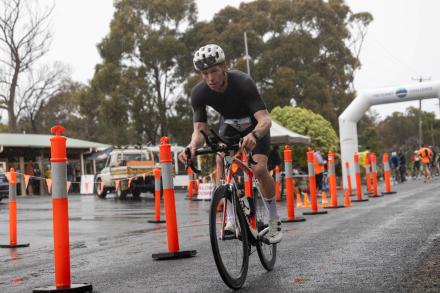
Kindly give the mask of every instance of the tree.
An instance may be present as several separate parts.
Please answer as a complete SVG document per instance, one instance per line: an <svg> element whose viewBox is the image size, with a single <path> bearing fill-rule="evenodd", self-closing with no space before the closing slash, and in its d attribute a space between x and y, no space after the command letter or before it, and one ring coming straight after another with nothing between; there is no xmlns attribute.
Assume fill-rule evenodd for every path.
<svg viewBox="0 0 440 293"><path fill-rule="evenodd" d="M383 146L382 145L383 141L379 135L377 127L379 123L379 117L377 112L371 110L362 117L359 121L357 125L358 133L358 141L359 151L363 151L367 146L370 147L370 150L377 153L382 150Z"/></svg>
<svg viewBox="0 0 440 293"><path fill-rule="evenodd" d="M182 81L179 64L187 55L187 49L181 40L184 30L190 27L195 22L196 12L194 1L190 0L168 0L164 1L146 0L139 1L121 0L115 2L116 11L111 24L111 31L98 46L99 52L105 62L97 67L92 86L97 93L101 102L100 120L113 127L112 131L117 136L110 138L112 143L129 128L134 137L127 139L131 141L136 140L141 142L149 141L156 143L159 135L168 134L169 127L168 120L172 105L180 96L175 90L180 86ZM116 115L115 111L124 112ZM188 65L188 60L182 62Z"/></svg>
<svg viewBox="0 0 440 293"><path fill-rule="evenodd" d="M34 120L34 115L38 110L43 100L47 98L49 94L54 94L55 89L59 84L59 76L56 71L48 74L47 70L42 69L37 75L33 73L39 71L34 68L36 63L48 50L51 38L51 33L49 29L49 18L54 8L48 8L41 12L37 11L33 5L26 1L25 5L22 0L0 0L0 50L3 54L0 53L0 62L3 68L0 72L0 109L6 110L8 114L8 127L10 132L17 132L17 120L24 112L28 114L30 121Z"/></svg>
<svg viewBox="0 0 440 293"><path fill-rule="evenodd" d="M354 14L341 0L322 1L282 0L274 1L258 0L252 2L242 3L239 8L227 7L217 13L209 23L198 23L186 34L187 45L193 51L200 45L212 42L220 44L226 52L230 66L245 70L243 36L243 31L247 32L249 47L249 53L252 57L251 72L270 111L277 106L289 106L293 97L298 106L306 108L322 115L336 127L338 116L354 97L354 91L350 88L355 70L360 66L360 62L353 54L348 44L357 48L356 54L358 54L368 25L373 18L367 13ZM356 26L357 30L350 30L350 26Z"/></svg>
<svg viewBox="0 0 440 293"><path fill-rule="evenodd" d="M336 133L329 122L319 114L314 113L307 109L296 107L287 106L283 107L275 107L271 112L271 118L283 126L293 131L310 137L312 141L312 145L313 149L320 150L323 157L326 157L327 152L331 150L336 154L339 149L339 140ZM307 146L296 146L293 150L293 156L300 166L304 166L306 163L306 158L305 153L307 149Z"/></svg>

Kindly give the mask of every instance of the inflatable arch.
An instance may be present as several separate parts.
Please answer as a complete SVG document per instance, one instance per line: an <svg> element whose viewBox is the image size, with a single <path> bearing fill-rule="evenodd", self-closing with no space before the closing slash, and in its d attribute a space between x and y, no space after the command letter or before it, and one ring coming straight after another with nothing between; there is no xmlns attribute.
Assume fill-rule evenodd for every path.
<svg viewBox="0 0 440 293"><path fill-rule="evenodd" d="M440 97L440 81L427 82L409 85L367 90L361 92L344 111L339 117L339 127L341 154L341 160L344 164L348 161L350 165L350 169L352 186L355 186L354 165L354 153L358 151L357 123L371 106L392 103L396 103L422 99L431 99ZM343 167L343 183L345 189L347 186L346 171Z"/></svg>

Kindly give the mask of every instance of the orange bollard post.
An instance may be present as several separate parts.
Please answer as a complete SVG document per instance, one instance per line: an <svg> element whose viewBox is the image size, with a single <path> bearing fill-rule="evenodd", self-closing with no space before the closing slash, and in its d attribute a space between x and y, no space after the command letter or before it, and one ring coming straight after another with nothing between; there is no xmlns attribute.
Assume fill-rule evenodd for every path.
<svg viewBox="0 0 440 293"><path fill-rule="evenodd" d="M161 172L159 167L157 167L153 169L153 173L155 182L155 216L154 220L148 220L149 223L163 223L167 222L165 220L161 220L161 215L160 217L161 211Z"/></svg>
<svg viewBox="0 0 440 293"><path fill-rule="evenodd" d="M292 156L292 152L290 146L286 145L284 151L285 173L286 192L287 212L287 219L280 220L283 222L301 222L307 220L303 217L295 217L295 211L294 194L293 183L294 185L293 179Z"/></svg>
<svg viewBox="0 0 440 293"><path fill-rule="evenodd" d="M365 195L372 195L373 193L372 185L371 180L371 164L369 156L366 156L365 161L365 170L366 176L367 190L367 194Z"/></svg>
<svg viewBox="0 0 440 293"><path fill-rule="evenodd" d="M179 244L177 224L175 203L173 179L173 172L171 148L168 137L162 137L160 140L160 161L162 173L164 199L166 219L167 234L168 248L168 252L153 254L152 258L156 260L166 260L171 259L192 257L197 254L197 250L184 251L180 251Z"/></svg>
<svg viewBox="0 0 440 293"><path fill-rule="evenodd" d="M303 207L306 208L311 208L311 207L308 195L307 193L304 193L304 203Z"/></svg>
<svg viewBox="0 0 440 293"><path fill-rule="evenodd" d="M392 191L391 188L391 178L389 162L388 154L386 153L384 153L383 158L384 174L385 188L385 192L382 192L382 195L393 194L397 192Z"/></svg>
<svg viewBox="0 0 440 293"><path fill-rule="evenodd" d="M299 193L295 196L297 196L297 202L296 207L299 208L304 208L304 206L302 202L301 195Z"/></svg>
<svg viewBox="0 0 440 293"><path fill-rule="evenodd" d="M193 172L192 181L193 195L191 201L202 201L204 200L198 197L199 183L197 176L198 175Z"/></svg>
<svg viewBox="0 0 440 293"><path fill-rule="evenodd" d="M70 261L68 205L67 188L67 170L66 137L61 135L65 133L64 127L57 125L51 128L51 132L56 135L50 139L51 145L51 163L52 185L53 230L54 244L55 278L55 286L51 286L43 288L37 288L33 290L34 293L47 292L92 292L93 288L91 284L84 283L76 284L71 284Z"/></svg>
<svg viewBox="0 0 440 293"><path fill-rule="evenodd" d="M321 195L321 204L323 208L325 208L329 206L329 204L327 200L327 196L326 192L323 191Z"/></svg>
<svg viewBox="0 0 440 293"><path fill-rule="evenodd" d="M275 189L276 201L281 201L281 180L280 167L277 165L275 168Z"/></svg>
<svg viewBox="0 0 440 293"><path fill-rule="evenodd" d="M376 162L376 157L375 153L371 153L371 172L372 186L373 194L369 196L372 197L377 197L384 196L381 194L380 196L378 192L377 173Z"/></svg>
<svg viewBox="0 0 440 293"><path fill-rule="evenodd" d="M187 197L184 199L192 200L193 196L194 189L193 184L193 172L191 168L189 166L187 170L188 178L187 190L188 194Z"/></svg>
<svg viewBox="0 0 440 293"><path fill-rule="evenodd" d="M362 189L361 178L361 172L359 162L359 158L358 153L355 152L354 157L354 161L356 181L356 190L357 198L352 202L364 202L369 200L367 199L363 199Z"/></svg>
<svg viewBox="0 0 440 293"><path fill-rule="evenodd" d="M326 214L329 212L325 211L319 211L318 208L317 198L316 191L316 181L314 167L314 156L313 152L311 148L309 148L307 154L308 167L309 179L309 189L311 197L311 211L309 212L303 212L303 215L313 215Z"/></svg>
<svg viewBox="0 0 440 293"><path fill-rule="evenodd" d="M9 199L8 203L9 211L9 244L0 244L0 248L14 248L27 247L31 244L28 243L20 244L17 243L17 208L16 195L17 191L16 186L17 182L15 169L11 167L9 174Z"/></svg>
<svg viewBox="0 0 440 293"><path fill-rule="evenodd" d="M350 168L348 160L345 164L347 176L347 180L348 188L347 190L349 194L349 196L353 196L352 187L351 181Z"/></svg>
<svg viewBox="0 0 440 293"><path fill-rule="evenodd" d="M344 207L351 207L352 205L350 198L350 196L348 190L346 190L344 194Z"/></svg>
<svg viewBox="0 0 440 293"><path fill-rule="evenodd" d="M338 199L336 181L335 165L333 152L330 150L328 154L328 177L330 196L330 205L325 206L324 208L343 208L344 206L338 204Z"/></svg>

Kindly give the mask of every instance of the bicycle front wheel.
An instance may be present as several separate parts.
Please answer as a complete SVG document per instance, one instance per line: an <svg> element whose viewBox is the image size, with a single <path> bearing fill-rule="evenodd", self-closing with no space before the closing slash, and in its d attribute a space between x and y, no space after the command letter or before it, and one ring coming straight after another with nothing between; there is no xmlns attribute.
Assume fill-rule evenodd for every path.
<svg viewBox="0 0 440 293"><path fill-rule="evenodd" d="M223 185L218 187L215 191L211 203L209 225L212 250L215 262L221 277L228 287L233 289L237 289L241 288L245 281L247 275L249 258L249 244L245 220L242 212L237 202L238 198L235 194L235 190L229 191L227 186ZM228 220L234 223L235 228L231 234L230 229L226 231L225 228L228 218L227 209L231 213Z"/></svg>
<svg viewBox="0 0 440 293"><path fill-rule="evenodd" d="M269 214L267 207L260 192L259 192L258 188L254 188L254 195L255 211L257 223L257 231L260 236L258 240L256 246L258 255L263 266L266 270L271 271L274 267L276 261L277 249L277 244L272 244L265 240L264 235L268 232Z"/></svg>

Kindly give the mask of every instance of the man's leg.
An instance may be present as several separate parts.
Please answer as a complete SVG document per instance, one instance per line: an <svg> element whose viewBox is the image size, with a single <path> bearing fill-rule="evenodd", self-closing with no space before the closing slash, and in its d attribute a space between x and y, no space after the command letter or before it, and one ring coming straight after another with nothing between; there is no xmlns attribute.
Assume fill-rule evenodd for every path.
<svg viewBox="0 0 440 293"><path fill-rule="evenodd" d="M274 180L270 175L267 169L267 156L260 154L254 154L253 158L257 165L251 166L255 177L259 182L260 189L266 203L269 213L269 231L266 236L268 240L272 243L277 243L281 241L282 237L281 224L277 210L275 192L275 184Z"/></svg>

